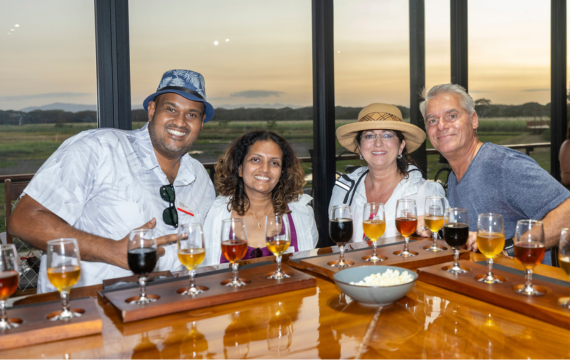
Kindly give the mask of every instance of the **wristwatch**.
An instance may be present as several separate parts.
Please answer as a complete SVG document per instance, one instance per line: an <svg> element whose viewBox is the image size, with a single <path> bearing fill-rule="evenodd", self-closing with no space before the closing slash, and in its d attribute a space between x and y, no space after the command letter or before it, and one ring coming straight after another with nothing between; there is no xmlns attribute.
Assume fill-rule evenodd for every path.
<svg viewBox="0 0 570 360"><path fill-rule="evenodd" d="M504 250L506 251L509 256L514 257L514 242L512 238L508 239L506 239L505 242Z"/></svg>

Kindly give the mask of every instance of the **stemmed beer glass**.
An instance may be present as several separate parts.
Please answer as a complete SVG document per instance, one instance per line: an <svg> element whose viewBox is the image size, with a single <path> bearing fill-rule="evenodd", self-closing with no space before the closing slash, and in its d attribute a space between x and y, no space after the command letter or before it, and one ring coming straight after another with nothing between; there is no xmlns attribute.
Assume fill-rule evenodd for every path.
<svg viewBox="0 0 570 360"><path fill-rule="evenodd" d="M79 247L75 238L64 238L47 241L47 277L50 282L60 293L62 304L62 309L57 316L55 316L50 320L67 320L72 318L81 316L81 314L72 311L69 304L70 290L78 281L81 273Z"/></svg>
<svg viewBox="0 0 570 360"><path fill-rule="evenodd" d="M424 219L425 223L432 233L433 240L433 244L429 247L425 248L425 250L434 252L443 251L437 244L438 231L443 228L443 217L445 209L445 203L443 197L435 196L429 196L425 198Z"/></svg>
<svg viewBox="0 0 570 360"><path fill-rule="evenodd" d="M403 251L397 253L398 256L407 257L415 256L418 254L413 252L409 251L409 237L415 232L417 225L417 217L416 204L414 199L400 199L397 201L396 214L396 219L395 221L397 230L401 235L405 237L405 242Z"/></svg>
<svg viewBox="0 0 570 360"><path fill-rule="evenodd" d="M18 326L18 324L9 321L7 317L6 308L6 301L17 289L19 281L19 267L18 265L19 261L17 252L15 247L12 243L7 245L0 245L0 331L6 330Z"/></svg>
<svg viewBox="0 0 570 360"><path fill-rule="evenodd" d="M182 295L195 295L207 290L209 290L206 287L196 286L195 281L196 268L202 263L205 257L204 239L202 227L200 223L181 224L178 230L177 245L178 257L181 263L186 267L189 272L190 278L188 288L180 293Z"/></svg>
<svg viewBox="0 0 570 360"><path fill-rule="evenodd" d="M265 235L267 248L275 255L276 259L277 269L273 274L268 277L271 279L280 279L289 278L290 276L281 270L281 262L283 253L290 247L291 237L290 227L287 215L274 215L266 215L265 220Z"/></svg>
<svg viewBox="0 0 570 360"><path fill-rule="evenodd" d="M332 266L341 268L349 266L353 264L353 262L349 262L344 259L345 244L349 242L353 234L353 226L351 210L349 205L332 206L329 216L329 235L333 241L339 246L339 260L328 264Z"/></svg>
<svg viewBox="0 0 570 360"><path fill-rule="evenodd" d="M559 265L570 278L570 229L567 228L562 229L559 244ZM570 310L570 298L564 298L568 301L563 301L560 305Z"/></svg>
<svg viewBox="0 0 570 360"><path fill-rule="evenodd" d="M466 245L469 235L469 230L467 210L462 208L449 208L445 210L444 219L444 225L443 229L444 235L444 239L449 246L453 248L454 255L453 265L445 271L455 274L465 273L468 272L459 265L459 255L460 247Z"/></svg>
<svg viewBox="0 0 570 360"><path fill-rule="evenodd" d="M545 242L543 225L542 221L532 220L518 220L516 227L515 243L514 247L515 257L523 266L526 272L524 285L519 285L515 287L516 292L523 295L533 296L544 295L544 293L532 286L532 272L535 266L541 263L545 255Z"/></svg>
<svg viewBox="0 0 570 360"><path fill-rule="evenodd" d="M504 227L503 217L499 214L489 213L483 213L478 216L477 246L480 252L487 258L488 266L488 271L486 275L480 275L476 277L477 280L488 284L501 283L504 281L493 274L492 275L493 259L500 254L503 249L505 244Z"/></svg>
<svg viewBox="0 0 570 360"><path fill-rule="evenodd" d="M135 274L139 276L140 291L140 295L129 303L134 304L146 304L157 300L156 296L148 296L146 292L146 282L148 274L152 272L155 267L158 260L158 256L157 245L154 230L152 229L136 229L129 232L128 253L127 257L130 270Z"/></svg>
<svg viewBox="0 0 570 360"><path fill-rule="evenodd" d="M247 234L244 219L231 218L222 220L221 244L222 252L226 258L231 264L233 276L232 280L227 280L222 283L227 286L238 287L246 285L246 282L242 281L238 276L239 262L245 255L247 252Z"/></svg>
<svg viewBox="0 0 570 360"><path fill-rule="evenodd" d="M385 213L384 204L372 202L364 204L363 215L363 229L364 233L371 241L373 245L373 252L371 256L366 257L366 261L377 262L385 260L377 255L377 240L384 234L386 226L385 219Z"/></svg>

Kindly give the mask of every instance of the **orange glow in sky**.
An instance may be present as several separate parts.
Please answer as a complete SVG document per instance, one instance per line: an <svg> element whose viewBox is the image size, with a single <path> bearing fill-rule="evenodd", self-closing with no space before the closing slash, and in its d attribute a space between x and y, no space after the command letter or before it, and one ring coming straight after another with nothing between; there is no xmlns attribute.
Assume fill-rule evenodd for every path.
<svg viewBox="0 0 570 360"><path fill-rule="evenodd" d="M264 0L210 0L201 2L177 0L136 0L129 3L131 79L132 107L139 107L146 96L155 90L164 71L175 68L184 68L200 72L205 76L207 95L215 107L259 106L312 106L311 2L307 0L270 1ZM0 8L0 110L19 109L58 102L93 105L96 101L95 27L93 1L59 0L46 1L36 0L3 0ZM486 98L497 104L519 104L534 101L544 104L550 102L550 2L530 0L478 0L469 2L469 90L475 99ZM337 105L359 107L377 101L409 106L409 61L408 2L401 0L335 0L335 96ZM427 0L426 5L426 83L428 87L450 81L449 0Z"/></svg>

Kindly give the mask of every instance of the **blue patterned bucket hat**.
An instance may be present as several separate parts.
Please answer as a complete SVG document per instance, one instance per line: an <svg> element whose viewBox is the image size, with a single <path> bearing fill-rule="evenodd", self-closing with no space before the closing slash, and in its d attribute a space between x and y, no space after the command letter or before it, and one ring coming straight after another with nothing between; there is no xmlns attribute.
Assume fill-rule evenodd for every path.
<svg viewBox="0 0 570 360"><path fill-rule="evenodd" d="M212 105L206 101L205 84L203 76L199 73L188 70L171 70L166 72L165 72L159 85L156 92L147 97L144 101L143 104L144 109L148 112L148 105L150 101L154 101L157 96L164 93L172 92L182 96L189 100L202 102L205 106L205 112L206 116L204 123L208 122L214 115L214 110Z"/></svg>

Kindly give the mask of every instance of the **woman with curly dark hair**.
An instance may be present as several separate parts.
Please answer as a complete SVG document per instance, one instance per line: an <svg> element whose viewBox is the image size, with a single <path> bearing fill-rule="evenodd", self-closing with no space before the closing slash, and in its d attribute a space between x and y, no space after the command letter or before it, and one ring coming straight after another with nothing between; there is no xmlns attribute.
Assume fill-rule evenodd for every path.
<svg viewBox="0 0 570 360"><path fill-rule="evenodd" d="M303 194L304 173L296 156L289 143L279 135L269 131L253 131L242 136L232 143L216 164L215 187L219 194L207 215L204 226L206 257L203 265L211 265L227 261L221 252L221 224L223 219L232 218L242 218L246 226L248 238L248 251L245 258L273 255L265 246L265 215L274 214L288 216L291 229L291 243L289 252L312 249L317 245L318 235L313 210L308 204L313 198Z"/></svg>

